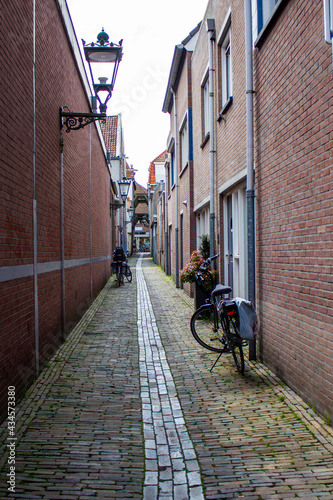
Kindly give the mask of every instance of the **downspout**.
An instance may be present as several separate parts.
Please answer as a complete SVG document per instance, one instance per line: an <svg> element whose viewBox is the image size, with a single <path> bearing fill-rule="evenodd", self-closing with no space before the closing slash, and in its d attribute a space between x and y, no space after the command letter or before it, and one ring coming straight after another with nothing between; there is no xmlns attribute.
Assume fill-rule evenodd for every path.
<svg viewBox="0 0 333 500"><path fill-rule="evenodd" d="M179 251L178 247L179 229L179 203L178 196L179 198L178 189L178 139L177 116L177 108L176 95L173 88L170 89L173 95L174 115L175 142L175 150L174 154L175 162L175 211L176 209L175 216L175 241L176 263L176 288L179 288Z"/></svg>
<svg viewBox="0 0 333 500"><path fill-rule="evenodd" d="M39 361L39 314L38 291L38 256L37 252L38 248L37 241L37 211L36 188L36 4L35 0L33 2L33 81L33 155L33 265L34 287L34 309L35 331L35 368L36 376L38 375L40 370Z"/></svg>
<svg viewBox="0 0 333 500"><path fill-rule="evenodd" d="M214 116L214 78L213 55L215 36L215 19L207 19L206 22L208 36L209 54L209 129L210 151L210 224L210 254L212 257L215 253L215 210L214 189L215 181L214 177L215 165L214 130L215 123ZM214 267L214 263L212 261L212 268Z"/></svg>
<svg viewBox="0 0 333 500"><path fill-rule="evenodd" d="M168 238L168 198L167 193L168 179L168 170L166 166L165 169L165 215L164 219L165 225L164 229L165 233L165 272L168 276L170 274L169 271L169 263Z"/></svg>
<svg viewBox="0 0 333 500"><path fill-rule="evenodd" d="M245 38L246 60L246 119L247 141L247 187L246 189L247 203L248 261L248 299L255 305L256 300L255 293L255 231L254 208L254 200L255 196L254 185L254 177L253 173L254 169L253 130L253 72L252 49L252 15L251 0L244 0L245 24ZM249 346L249 360L256 360L256 343L254 339Z"/></svg>
<svg viewBox="0 0 333 500"><path fill-rule="evenodd" d="M64 180L63 157L64 138L61 135L60 144L60 211L61 249L61 303L62 325L62 339L65 340L65 327L66 323L65 318L66 318L65 309L65 263L64 240Z"/></svg>

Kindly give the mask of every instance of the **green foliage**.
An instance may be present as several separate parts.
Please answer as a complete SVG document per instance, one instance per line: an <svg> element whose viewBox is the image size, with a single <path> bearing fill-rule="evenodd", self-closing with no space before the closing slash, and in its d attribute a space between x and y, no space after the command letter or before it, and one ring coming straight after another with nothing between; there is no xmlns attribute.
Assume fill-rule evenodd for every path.
<svg viewBox="0 0 333 500"><path fill-rule="evenodd" d="M202 256L205 261L210 255L210 239L208 235L203 235L200 237L201 243L199 249Z"/></svg>
<svg viewBox="0 0 333 500"><path fill-rule="evenodd" d="M202 256L199 251L195 251L191 254L189 262L179 273L179 275L181 282L194 283L196 282L196 275L200 267L204 260ZM203 281L201 284L206 291L211 291L212 282L208 274L203 276ZM209 272L213 279L213 283L216 278L217 274L217 270L212 270L211 271L209 267Z"/></svg>

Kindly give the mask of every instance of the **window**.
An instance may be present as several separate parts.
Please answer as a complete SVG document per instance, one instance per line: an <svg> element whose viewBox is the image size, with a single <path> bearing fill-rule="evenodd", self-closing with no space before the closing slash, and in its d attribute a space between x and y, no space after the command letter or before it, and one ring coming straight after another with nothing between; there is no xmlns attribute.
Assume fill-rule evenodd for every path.
<svg viewBox="0 0 333 500"><path fill-rule="evenodd" d="M208 235L210 234L209 213L209 208L205 208L198 212L197 213L196 222L197 244L197 249L198 251L201 245L201 237L204 235Z"/></svg>
<svg viewBox="0 0 333 500"><path fill-rule="evenodd" d="M224 217L223 221L224 235L224 275L225 283L232 287L233 291L233 296L247 297L247 208L246 189L244 185L235 189L224 197L223 204L223 211Z"/></svg>
<svg viewBox="0 0 333 500"><path fill-rule="evenodd" d="M281 0L252 0L253 27L253 39L255 40L258 36L267 22L271 16L273 12L275 7Z"/></svg>
<svg viewBox="0 0 333 500"><path fill-rule="evenodd" d="M230 25L225 35L222 39L222 42L220 46L221 62L220 60L221 72L221 105L223 111L232 100L232 54L231 33L231 29Z"/></svg>
<svg viewBox="0 0 333 500"><path fill-rule="evenodd" d="M189 153L189 142L188 127L187 116L185 116L180 131L180 140L181 156L181 160L180 171L181 171L186 167L188 163Z"/></svg>
<svg viewBox="0 0 333 500"><path fill-rule="evenodd" d="M175 164L174 149L171 153L171 184L171 188L175 183Z"/></svg>
<svg viewBox="0 0 333 500"><path fill-rule="evenodd" d="M202 86L202 107L203 105L202 113L203 121L202 126L203 136L203 140L208 135L209 131L209 80L208 75L207 75Z"/></svg>

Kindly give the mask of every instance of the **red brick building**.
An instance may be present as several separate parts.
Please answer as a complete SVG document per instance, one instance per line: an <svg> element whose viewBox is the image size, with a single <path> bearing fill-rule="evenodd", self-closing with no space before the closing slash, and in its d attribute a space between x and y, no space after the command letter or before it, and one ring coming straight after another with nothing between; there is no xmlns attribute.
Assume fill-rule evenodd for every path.
<svg viewBox="0 0 333 500"><path fill-rule="evenodd" d="M67 107L74 112L90 112L90 90L66 3L59 0L36 2L31 0L2 3L1 14L1 29L6 45L0 56L2 72L0 115L1 176L0 219L1 228L0 261L1 314L0 319L1 360L0 364L1 396L0 407L1 417L5 417L8 386L16 386L17 398L31 382L107 281L110 273L111 235L110 203L111 199L110 173L106 161L106 150L99 125L91 124L82 129L68 133L60 125L59 107Z"/></svg>
<svg viewBox="0 0 333 500"><path fill-rule="evenodd" d="M253 0L246 3L252 8L251 19L253 72L252 77L254 92L246 86L246 46L244 0L209 0L203 21L195 36L195 43L190 52L184 42L175 48L163 110L170 113L169 157L166 163L168 204L170 265L176 282L178 268L175 258L178 252L180 270L193 249L199 249L201 234L213 235L214 251L220 254L219 265L220 282L231 285L235 296L248 297L250 285L256 291L256 305L261 321L258 355L270 368L322 413L333 417L333 364L332 360L333 340L333 223L333 122L332 113L333 95L331 26L333 17L328 0L275 0L269 1ZM248 248L248 187L249 173L254 176L255 206L255 258L249 263ZM249 94L253 94L253 145L249 140L246 106ZM191 115L188 164L184 163L182 155L186 120ZM248 162L249 142L254 151L253 168ZM183 217L184 226L178 223L179 240L177 246L175 226ZM250 281L249 267L255 265L255 279Z"/></svg>
<svg viewBox="0 0 333 500"><path fill-rule="evenodd" d="M307 400L313 402L319 411L333 415L333 232L333 97L332 46L325 41L324 1L296 1L280 2L255 41L254 57L256 198L257 216L257 301L261 322L261 355L267 365Z"/></svg>
<svg viewBox="0 0 333 500"><path fill-rule="evenodd" d="M187 262L189 256L196 247L193 185L194 173L193 169L192 100L192 79L191 58L196 42L200 26L200 22L194 29L180 44L175 47L170 73L163 106L163 112L170 114L170 133L167 141L166 178L168 241L168 271L173 277L177 284L182 285L179 281L179 271ZM189 294L193 292L188 284L183 284Z"/></svg>

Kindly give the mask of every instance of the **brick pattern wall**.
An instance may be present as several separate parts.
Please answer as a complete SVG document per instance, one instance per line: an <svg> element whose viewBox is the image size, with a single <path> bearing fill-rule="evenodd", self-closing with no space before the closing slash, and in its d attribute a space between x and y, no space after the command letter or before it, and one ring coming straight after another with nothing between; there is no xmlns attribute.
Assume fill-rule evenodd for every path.
<svg viewBox="0 0 333 500"><path fill-rule="evenodd" d="M33 198L37 208L37 258L39 266L38 282L39 354L40 368L53 353L63 338L61 263L61 163L59 106L68 106L71 111L90 112L89 107L67 38L56 2L52 0L36 0L36 44L35 87L36 118L35 123L36 151L34 163L33 145L33 1L20 0L13 5L9 2L3 4L0 15L3 29L7 34L7 47L0 55L3 76L0 120L1 168L0 224L2 237L0 243L0 289L1 293L0 310L1 371L0 420L5 416L7 387L15 384L18 397L35 377L35 288L33 276ZM108 279L110 273L108 257L111 253L110 186L104 154L94 124L83 129L62 134L64 142L63 156L64 231L65 263L65 318L66 332L70 331ZM23 270L22 265L30 266L25 269L27 276L4 280L3 275ZM13 97L13 82L15 82L15 94Z"/></svg>
<svg viewBox="0 0 333 500"><path fill-rule="evenodd" d="M246 138L245 75L245 53L244 2L240 0L231 0L223 2L216 0L209 2L205 17L215 19L216 40L213 46L214 82L214 93L215 139L214 150L216 151L215 158L214 184L215 188L214 196L215 202L215 251L221 255L217 262L220 281L224 281L223 198L228 192L219 193L219 188L225 183L245 169L246 165ZM210 139L203 143L202 136L203 104L201 83L208 66L208 57L209 52L207 31L203 22L192 60L193 86L193 95L194 165L194 206L198 205L210 196ZM231 20L232 53L232 103L223 115L223 118L218 119L221 108L221 42L220 37L224 25L229 16Z"/></svg>
<svg viewBox="0 0 333 500"><path fill-rule="evenodd" d="M189 135L192 118L191 67L191 52L187 52L185 58L176 90L177 102L177 131L174 130L174 108L173 106L170 115L170 131L174 138L177 133L178 146L177 163L178 201L179 229L178 234L179 270L188 262L191 253L195 248L196 244L195 229L195 217L193 211L193 160L189 158L187 166L181 172L181 144L179 130L181 126L185 115L187 116L187 125ZM176 213L175 188L172 188L168 198L168 224L172 223L172 268L170 271L176 282L176 234L175 230L176 220L175 221ZM184 285L179 281L181 287ZM187 200L187 204L182 203ZM169 181L171 187L171 179Z"/></svg>
<svg viewBox="0 0 333 500"><path fill-rule="evenodd" d="M261 353L265 363L322 412L333 412L332 388L333 384L332 363L333 337L333 222L333 145L332 110L333 102L332 49L324 40L323 5L321 1L296 1L287 3L260 46L255 51L255 98L257 213L257 282L258 305L261 321Z"/></svg>

